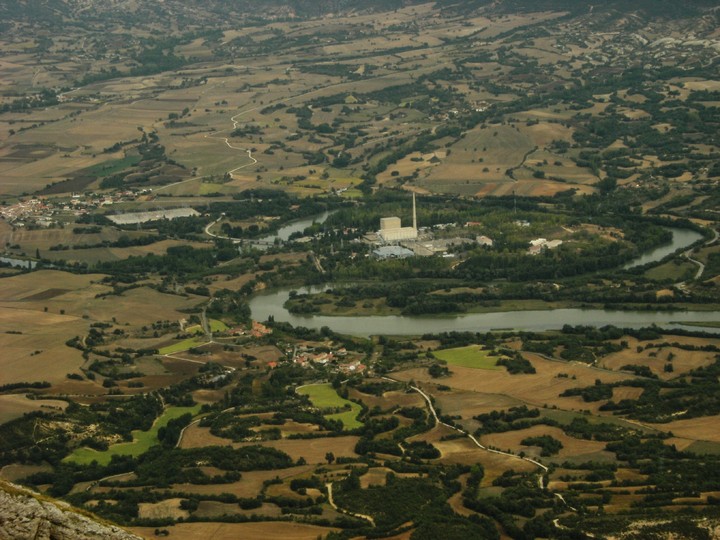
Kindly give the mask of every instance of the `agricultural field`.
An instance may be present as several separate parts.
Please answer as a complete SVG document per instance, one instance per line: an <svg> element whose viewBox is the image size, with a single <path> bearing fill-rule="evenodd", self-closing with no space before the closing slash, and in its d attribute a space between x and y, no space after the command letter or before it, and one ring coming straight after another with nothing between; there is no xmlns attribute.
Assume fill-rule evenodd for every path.
<svg viewBox="0 0 720 540"><path fill-rule="evenodd" d="M489 354L491 351L485 350L479 346L470 346L459 348L438 350L433 353L435 357L451 366L458 366L477 369L492 370L501 369L501 367L496 365L497 357Z"/></svg>
<svg viewBox="0 0 720 540"><path fill-rule="evenodd" d="M87 448L80 448L66 458L66 461L81 464L89 464L94 461L106 466L115 455L138 456L144 453L158 442L158 431L166 426L172 420L188 413L195 415L199 412L200 406L194 407L171 407L165 410L162 415L157 418L150 430L146 431L133 431L133 442L121 443L110 446L108 450L103 452Z"/></svg>
<svg viewBox="0 0 720 540"><path fill-rule="evenodd" d="M340 420L346 429L354 429L363 425L356 419L361 409L360 406L339 396L333 387L328 384L319 384L306 386L298 389L298 393L308 396L313 405L319 409L324 410L332 409L334 410L349 407L349 411L326 414L325 417L330 420Z"/></svg>
<svg viewBox="0 0 720 540"><path fill-rule="evenodd" d="M232 540L239 537L246 538L265 538L269 540L314 540L319 537L337 529L305 524L288 522L229 523L209 522L211 523L188 523L172 527L173 536L182 540L188 540L209 535L218 540ZM148 537L154 534L154 527L134 527L131 532Z"/></svg>
<svg viewBox="0 0 720 540"><path fill-rule="evenodd" d="M29 399L27 396L19 394L5 394L0 396L0 423L5 423L20 417L28 413L38 411L49 413L56 411L64 411L68 405L67 401L47 399Z"/></svg>

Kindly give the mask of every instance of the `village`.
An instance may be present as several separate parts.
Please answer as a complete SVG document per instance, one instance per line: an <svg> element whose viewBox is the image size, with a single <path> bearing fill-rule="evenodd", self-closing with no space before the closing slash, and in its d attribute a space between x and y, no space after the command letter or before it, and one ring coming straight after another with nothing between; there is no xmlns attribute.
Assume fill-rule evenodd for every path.
<svg viewBox="0 0 720 540"><path fill-rule="evenodd" d="M175 337L182 340L159 349L159 355L179 359L201 355L204 362L230 363L226 360L238 355L248 360L257 360L252 356L234 351L249 347L266 347L257 367L273 370L282 364L298 366L310 370L323 370L322 377L336 372L346 375L365 374L369 373L367 364L363 363L366 355L355 351L350 351L344 346L329 339L322 341L303 339L289 340L285 337L277 340L273 335L273 329L268 325L255 320L230 328L217 321L211 320L204 331L204 325L185 326L185 321L181 321L180 327L185 329ZM235 369L227 365L224 375L231 373ZM276 351L268 354L267 346ZM222 351L217 349L217 345L222 345ZM205 337L198 338L203 332Z"/></svg>
<svg viewBox="0 0 720 540"><path fill-rule="evenodd" d="M104 207L108 207L115 204L131 202L148 198L151 189L127 189L108 193L87 192L82 194L74 194L70 197L54 198L42 196L33 196L28 199L21 199L13 204L5 204L0 207L0 217L14 227L31 229L56 227L68 220L64 218L77 218Z"/></svg>

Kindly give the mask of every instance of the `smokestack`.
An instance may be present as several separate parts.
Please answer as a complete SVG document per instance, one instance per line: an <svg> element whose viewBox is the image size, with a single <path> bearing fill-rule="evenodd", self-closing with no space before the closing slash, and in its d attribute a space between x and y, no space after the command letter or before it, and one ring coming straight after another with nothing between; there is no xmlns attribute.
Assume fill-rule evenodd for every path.
<svg viewBox="0 0 720 540"><path fill-rule="evenodd" d="M416 232L417 230L417 224L416 203L416 195L413 191L413 230L414 228Z"/></svg>

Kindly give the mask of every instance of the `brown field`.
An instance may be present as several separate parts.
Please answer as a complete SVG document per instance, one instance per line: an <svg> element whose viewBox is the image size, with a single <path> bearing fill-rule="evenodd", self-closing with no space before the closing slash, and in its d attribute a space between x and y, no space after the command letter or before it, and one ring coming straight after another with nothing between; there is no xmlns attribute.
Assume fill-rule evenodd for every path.
<svg viewBox="0 0 720 540"><path fill-rule="evenodd" d="M176 359L163 357L159 360L165 371L162 373L154 375L148 375L140 379L148 389L154 389L170 385L197 374L200 364ZM155 359L149 361L154 363Z"/></svg>
<svg viewBox="0 0 720 540"><path fill-rule="evenodd" d="M186 518L190 515L188 511L180 509L179 504L184 499L176 498L170 498L157 503L138 503L139 510L138 515L140 518L155 519L170 517L175 519L180 518Z"/></svg>
<svg viewBox="0 0 720 540"><path fill-rule="evenodd" d="M269 518L277 518L282 515L279 507L273 504L267 503L263 503L261 507L250 510L242 510L237 503L225 503L213 501L201 501L196 511L192 512L194 516L206 518L237 514L242 515L252 515L252 514L265 516Z"/></svg>
<svg viewBox="0 0 720 540"><path fill-rule="evenodd" d="M98 274L78 275L49 270L42 270L29 274L20 274L0 280L0 327L13 332L0 334L0 346L4 352L0 383L38 380L38 373L42 373L42 379L61 386L66 392L72 389L85 394L94 384L86 382L68 381L64 375L72 372L77 373L84 361L79 350L65 345L66 341L76 336L85 336L92 322L116 320L127 333L134 330L126 324L141 326L160 320L176 320L187 317L178 311L192 306L198 301L194 297L186 298L175 295L167 295L150 288L142 287L126 291L122 296L96 297L112 290L99 282L104 276ZM150 370L148 376L162 376L159 370Z"/></svg>
<svg viewBox="0 0 720 540"><path fill-rule="evenodd" d="M192 392L193 398L195 401L201 404L211 404L216 403L222 399L224 395L224 390L220 389L211 390L209 389L200 389Z"/></svg>
<svg viewBox="0 0 720 540"><path fill-rule="evenodd" d="M195 306L200 301L198 297L192 297L187 298L175 295L164 294L148 287L141 287L124 292L121 296L104 297L96 300L88 310L91 319L107 321L115 317L119 323L128 323L132 325L142 325L150 321L174 320L185 318L185 314L178 312Z"/></svg>
<svg viewBox="0 0 720 540"><path fill-rule="evenodd" d="M212 281L209 287L213 292L222 289L227 289L236 291L255 278L257 274L244 274L240 276L232 276L220 274L212 277Z"/></svg>
<svg viewBox="0 0 720 540"><path fill-rule="evenodd" d="M463 496L462 492L466 487L466 480L469 475L465 474L458 477L458 481L460 481L462 488L459 492L454 494L448 499L448 503L455 513L464 516L469 516L477 513L465 507L463 503Z"/></svg>
<svg viewBox="0 0 720 540"><path fill-rule="evenodd" d="M11 482L15 482L32 474L40 472L48 472L52 470L51 466L47 465L29 465L13 464L11 465L6 465L0 469L0 478Z"/></svg>
<svg viewBox="0 0 720 540"><path fill-rule="evenodd" d="M176 311L191 307L197 303L196 297L185 298L180 296L163 294L151 288L141 287L129 290L118 296L96 298L96 295L110 292L111 288L98 282L105 276L98 274L76 275L58 271L41 270L33 273L19 275L4 279L0 283L0 306L8 308L20 308L42 312L46 306L49 314L58 313L62 310L68 315L90 319L86 324L95 321L110 321L115 317L119 324L141 325L160 320L176 320L183 317ZM56 288L69 289L67 293L42 301L24 299L42 294L47 290Z"/></svg>
<svg viewBox="0 0 720 540"><path fill-rule="evenodd" d="M480 462L486 471L481 485L486 486L492 485L492 481L505 471L511 468L515 470L528 472L535 471L537 467L522 459L486 451L479 448L468 438L462 438L446 441L440 441L432 443L443 453L441 461L445 463L456 463L470 465Z"/></svg>
<svg viewBox="0 0 720 540"><path fill-rule="evenodd" d="M269 486L265 489L265 494L269 497L281 497L295 500L300 501L304 499L304 497L290 488L289 484L285 483L279 484L273 484Z"/></svg>
<svg viewBox="0 0 720 540"><path fill-rule="evenodd" d="M304 439L285 439L274 441L267 441L260 443L261 445L278 449L288 454L293 460L297 460L302 457L310 464L315 464L326 463L325 455L330 451L337 457L356 457L357 455L354 451L355 446L360 438L356 436L345 436L343 437L321 438L302 440ZM236 447L253 445L259 443L236 443L232 445Z"/></svg>
<svg viewBox="0 0 720 540"><path fill-rule="evenodd" d="M664 424L660 424L663 430L671 431L675 436L690 439L720 442L720 430L717 429L720 421L720 416L708 416L690 419L677 420Z"/></svg>
<svg viewBox="0 0 720 540"><path fill-rule="evenodd" d="M197 424L191 424L185 431L179 447L184 449L191 448L198 448L207 446L218 445L224 446L231 444L231 440L212 435L207 427L201 427Z"/></svg>
<svg viewBox="0 0 720 540"><path fill-rule="evenodd" d="M263 482L267 480L278 478L282 480L289 479L307 474L315 468L313 465L305 465L270 471L251 471L242 473L242 477L238 482L227 484L175 484L172 489L186 493L201 495L216 494L224 492L230 493L240 498L251 498L257 496L263 488Z"/></svg>
<svg viewBox="0 0 720 540"><path fill-rule="evenodd" d="M99 350L106 350L111 351L118 347L127 348L140 349L147 348L152 349L161 347L163 343L167 342L168 338L164 335L159 337L130 337L119 339L103 347L103 346L98 347Z"/></svg>
<svg viewBox="0 0 720 540"><path fill-rule="evenodd" d="M386 485L386 475L392 471L390 469L383 467L372 467L360 478L361 488L366 489L370 486L382 486Z"/></svg>
<svg viewBox="0 0 720 540"><path fill-rule="evenodd" d="M0 281L0 301L19 301L51 289L60 288L71 290L86 289L106 276L99 274L92 274L80 275L50 270L40 270L29 274L24 274L9 278ZM112 289L103 285L99 292L106 292Z"/></svg>
<svg viewBox="0 0 720 540"><path fill-rule="evenodd" d="M355 457L354 448L359 438L354 436L307 439L284 439L272 441L245 443L234 443L230 440L214 436L209 432L209 428L201 427L197 424L193 424L186 429L181 444L181 448L194 448L212 445L230 445L237 447L259 444L275 448L286 453L296 460L302 457L309 463L317 464L326 462L325 457L326 453L331 452L338 457ZM317 431L317 426L306 424L299 424L292 422L280 428L284 432L293 433Z"/></svg>
<svg viewBox="0 0 720 540"><path fill-rule="evenodd" d="M521 405L521 401L503 395L466 391L443 392L432 390L432 394L436 401L438 407L442 410L443 414L454 416L458 415L462 417L461 423L465 429L472 430L476 429L480 426L479 422L472 419L472 416L510 407Z"/></svg>
<svg viewBox="0 0 720 540"><path fill-rule="evenodd" d="M690 439L675 437L670 437L663 442L670 446L675 446L676 450L683 451L688 450L693 444L698 441Z"/></svg>
<svg viewBox="0 0 720 540"><path fill-rule="evenodd" d="M550 403L567 410L590 410L595 412L603 402L585 403L580 397L558 397L566 389L592 385L597 378L606 383L629 379L627 374L618 374L597 370L582 364L549 361L530 353L523 355L529 359L537 371L535 375L509 375L505 370L489 371L453 366L452 375L443 379L441 383L455 389L485 393L493 393L514 398L534 406L543 406ZM406 381L412 380L435 383L424 369L417 368L395 373L394 377ZM568 377L557 377L561 373L567 373Z"/></svg>
<svg viewBox="0 0 720 540"><path fill-rule="evenodd" d="M401 391L393 391L387 392L379 397L372 395L363 393L353 388L349 388L349 397L360 400L371 409L377 406L384 410L391 409L396 406L401 407L424 407L425 402L419 394L415 393L408 393Z"/></svg>
<svg viewBox="0 0 720 540"><path fill-rule="evenodd" d="M651 342L640 342L632 338L623 338L628 344L629 348L606 356L600 360L599 365L609 369L618 370L626 365L639 365L649 367L653 373L662 379L667 380L675 378L682 374L694 369L712 364L715 360L716 353L708 351L689 351L674 347L652 348L637 352L635 348L639 345L643 346ZM666 341L696 346L702 343L706 345L710 343L715 344L720 340L712 339L689 338L678 336L673 336ZM667 372L663 369L669 362L673 367L673 372Z"/></svg>
<svg viewBox="0 0 720 540"><path fill-rule="evenodd" d="M286 522L256 522L254 523L185 523L167 527L173 539L182 540L195 540L199 538L211 538L215 540L316 540L319 536L323 537L332 531L336 531L339 529L298 523ZM131 531L146 538L154 538L154 527L133 527Z"/></svg>
<svg viewBox="0 0 720 540"><path fill-rule="evenodd" d="M30 382L44 380L54 384L65 381L67 373L76 371L84 362L81 351L67 347L64 342L73 336L83 333L87 327L86 323L77 317L40 312L26 309L19 309L16 305L0 302L0 327L23 332L22 334L0 334L0 348L3 352L1 361L0 384L15 382Z"/></svg>
<svg viewBox="0 0 720 540"><path fill-rule="evenodd" d="M98 233L80 235L73 233L73 227L41 229L31 230L21 228L14 230L10 224L4 221L0 221L0 241L3 245L7 243L18 244L22 250L29 254L34 253L35 249L39 249L41 256L51 258L63 258L70 251L49 251L49 247L61 244L65 245L82 244L96 244L103 241L116 241L123 235L132 238L146 237L148 233L136 231L129 231L125 232L111 227L105 227Z"/></svg>
<svg viewBox="0 0 720 540"><path fill-rule="evenodd" d="M167 253L168 248L179 246L188 246L198 249L207 249L209 245L199 242L189 242L185 240L164 240L156 243L143 246L135 246L123 248L115 247L105 247L85 249L73 249L58 251L41 252L42 256L51 260L63 260L69 262L82 262L90 264L94 264L99 262L123 260L132 257L140 257L150 254L162 255Z"/></svg>
<svg viewBox="0 0 720 540"><path fill-rule="evenodd" d="M522 165L526 153L532 150L534 146L529 136L510 126L492 126L487 128L479 127L468 132L465 138L455 143L450 147L452 160L442 161L426 175L426 179L434 182L453 181L463 181L472 179L474 184L501 180L513 182L505 174L506 169Z"/></svg>
<svg viewBox="0 0 720 540"><path fill-rule="evenodd" d="M320 431L320 427L315 424L304 423L300 423L290 420L286 420L284 424L280 428L282 436L285 437L291 434L302 434L307 433L316 432Z"/></svg>
<svg viewBox="0 0 720 540"><path fill-rule="evenodd" d="M4 395L0 395L0 424L3 424L30 412L39 411L49 413L63 411L67 408L68 402L60 400L44 400L46 399L34 400L28 399L25 394L8 394Z"/></svg>
<svg viewBox="0 0 720 540"><path fill-rule="evenodd" d="M645 389L641 388L629 387L625 386L621 386L613 388L612 398L615 402L625 399L629 399L633 400L638 399Z"/></svg>
<svg viewBox="0 0 720 540"><path fill-rule="evenodd" d="M603 451L607 443L574 438L565 434L561 428L542 425L537 425L526 429L501 433L488 434L481 437L481 443L503 450L509 450L516 452L522 450L531 457L544 461L548 460L561 462L570 459L579 461L600 460L604 456L606 460L615 458L613 453ZM561 442L563 447L556 455L549 457L540 457L540 450L536 447L521 446L520 441L527 437L533 437L541 435L549 435Z"/></svg>
<svg viewBox="0 0 720 540"><path fill-rule="evenodd" d="M241 352L248 355L253 356L264 362L275 361L282 359L284 355L278 348L273 345L262 345L258 346L251 345L242 348Z"/></svg>

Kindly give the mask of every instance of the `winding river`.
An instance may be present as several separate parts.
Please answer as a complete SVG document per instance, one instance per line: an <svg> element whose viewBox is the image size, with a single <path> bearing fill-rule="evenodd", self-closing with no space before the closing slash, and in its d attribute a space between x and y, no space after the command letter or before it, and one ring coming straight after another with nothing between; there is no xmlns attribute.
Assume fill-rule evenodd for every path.
<svg viewBox="0 0 720 540"><path fill-rule="evenodd" d="M321 214L307 218L300 219L292 222L280 228L274 233L259 238L258 241L271 243L278 239L281 241L286 242L292 234L303 231L315 223L321 224L324 223L332 212L326 211Z"/></svg>
<svg viewBox="0 0 720 540"><path fill-rule="evenodd" d="M689 246L703 238L703 235L696 231L689 229L668 228L672 234L672 240L668 243L655 248L645 253L623 266L624 269L628 269L659 261L665 257Z"/></svg>
<svg viewBox="0 0 720 540"><path fill-rule="evenodd" d="M289 313L284 305L292 289L302 293L311 293L333 288L332 283L320 286L296 289L284 288L259 293L250 300L250 307L254 320L265 320L272 316L275 320L315 329L327 326L340 333L355 335L415 335L448 331L464 331L483 332L500 329L539 331L561 328L564 324L597 326L612 325L620 327L641 327L655 325L666 327L682 327L684 322L716 322L720 320L720 315L714 311L633 311L598 309L564 309L475 313L465 314L449 317L424 316L420 317L400 316L340 316L298 315ZM680 229L671 229L673 233L672 243L654 249L628 264L627 268L658 261L670 254L685 248L703 237L695 231ZM704 327L706 331L720 333L720 328Z"/></svg>
<svg viewBox="0 0 720 540"><path fill-rule="evenodd" d="M620 327L642 327L654 324L665 327L683 327L682 322L712 322L720 320L720 315L713 311L680 311L674 312L610 310L602 309L565 309L472 313L449 317L424 316L420 317L400 316L328 316L291 314L284 307L284 302L288 299L291 287L258 294L250 300L250 307L254 320L265 320L272 316L275 320L315 329L327 326L336 332L353 335L414 335L452 331L464 331L483 332L500 329L510 329L536 331L559 329L565 324L598 326L613 325ZM333 286L327 285L319 287L309 287L297 289L299 293L318 292ZM720 328L705 328L709 331L720 334Z"/></svg>

